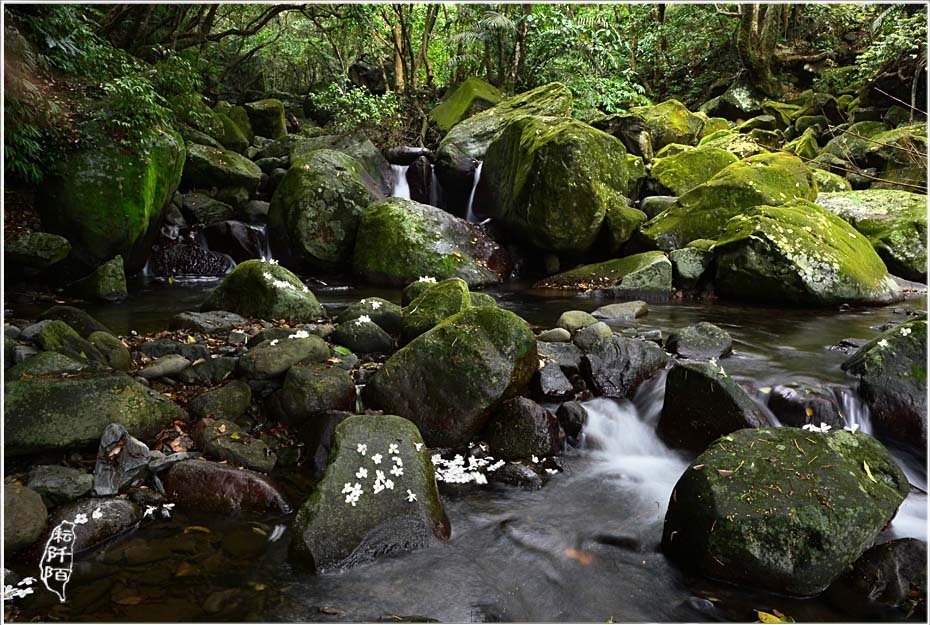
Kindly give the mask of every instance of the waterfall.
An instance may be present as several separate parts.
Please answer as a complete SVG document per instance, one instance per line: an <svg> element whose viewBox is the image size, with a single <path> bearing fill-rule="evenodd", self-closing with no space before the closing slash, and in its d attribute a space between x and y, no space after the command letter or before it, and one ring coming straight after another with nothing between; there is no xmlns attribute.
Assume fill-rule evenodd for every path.
<svg viewBox="0 0 930 625"><path fill-rule="evenodd" d="M858 425L860 431L874 436L873 430L870 418L870 411L868 407L859 395L852 389L844 387L838 387L834 391L848 426Z"/></svg>
<svg viewBox="0 0 930 625"><path fill-rule="evenodd" d="M394 186L392 192L392 196L406 199L410 199L410 191L406 176L409 166L399 165L391 165L395 177Z"/></svg>
<svg viewBox="0 0 930 625"><path fill-rule="evenodd" d="M431 166L431 171L430 194L429 201L429 205L439 208L441 208L442 194L439 180L435 170L435 166Z"/></svg>
<svg viewBox="0 0 930 625"><path fill-rule="evenodd" d="M249 228L255 232L259 241L259 252L261 260L269 261L270 260L274 260L273 257L270 246L270 240L267 233L267 226L263 225L257 225L247 224Z"/></svg>
<svg viewBox="0 0 930 625"><path fill-rule="evenodd" d="M473 205L475 193L480 179L483 162L479 160L474 173L473 185L469 197L466 210L466 220L470 223L476 223L476 218L473 211Z"/></svg>

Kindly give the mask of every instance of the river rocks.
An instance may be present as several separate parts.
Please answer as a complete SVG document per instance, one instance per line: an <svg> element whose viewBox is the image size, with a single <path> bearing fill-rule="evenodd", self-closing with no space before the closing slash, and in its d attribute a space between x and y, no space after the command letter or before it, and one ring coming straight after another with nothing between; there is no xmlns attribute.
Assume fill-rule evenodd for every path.
<svg viewBox="0 0 930 625"><path fill-rule="evenodd" d="M744 159L753 156L766 153L769 151L757 142L752 136L740 133L735 130L722 130L710 134L706 136L699 142L698 147L703 148L713 148L722 149L734 155L740 159Z"/></svg>
<svg viewBox="0 0 930 625"><path fill-rule="evenodd" d="M631 109L631 113L642 120L644 128L649 132L653 150L657 151L669 144L677 144L692 145L697 142L704 125L703 119L699 116L692 113L679 101L671 99L652 106L635 107Z"/></svg>
<svg viewBox="0 0 930 625"><path fill-rule="evenodd" d="M76 372L83 369L87 363L56 352L42 351L10 367L5 374L5 379L9 381L23 378Z"/></svg>
<svg viewBox="0 0 930 625"><path fill-rule="evenodd" d="M618 139L573 119L524 116L512 120L487 150L481 177L475 194L478 212L497 218L510 225L514 232L540 250L581 254L593 245L609 211L616 222L610 230L626 235L613 243L617 246L626 240L642 219L636 219L638 211L627 206L626 150Z"/></svg>
<svg viewBox="0 0 930 625"><path fill-rule="evenodd" d="M730 218L753 206L762 205L780 205L797 198L815 199L817 192L816 184L809 170L799 158L789 154L777 153L757 155L727 166L708 181L680 197L676 203L647 223L642 230L642 235L653 244L663 250L678 249L693 240L703 238L716 239Z"/></svg>
<svg viewBox="0 0 930 625"><path fill-rule="evenodd" d="M574 389L572 384L559 365L555 362L546 360L534 378L535 384L534 388L538 388L539 393L544 399L551 400L558 400L570 397Z"/></svg>
<svg viewBox="0 0 930 625"><path fill-rule="evenodd" d="M294 365L287 372L281 390L277 392L274 400L279 420L292 426L299 426L309 419L327 411L346 411L353 410L355 406L356 390L354 383L348 372L339 367L321 363Z"/></svg>
<svg viewBox="0 0 930 625"><path fill-rule="evenodd" d="M291 506L274 485L266 478L254 472L212 462L193 460L184 460L169 467L161 476L166 496L181 509L196 513L208 513L224 515L262 516L279 516L291 513Z"/></svg>
<svg viewBox="0 0 930 625"><path fill-rule="evenodd" d="M552 361L568 373L574 373L579 370L582 356L582 350L576 345L572 343L559 343L543 342L541 340L537 342L537 351L539 358L548 361Z"/></svg>
<svg viewBox="0 0 930 625"><path fill-rule="evenodd" d="M600 321L596 323L583 328L577 331L573 339L573 343L581 349L587 351L596 343L601 339L610 337L613 333L612 329L605 323Z"/></svg>
<svg viewBox="0 0 930 625"><path fill-rule="evenodd" d="M330 354L329 348L319 336L310 335L299 339L295 334L293 338L268 340L253 347L239 359L239 368L246 377L257 379L267 379L279 376L289 369L292 365L305 360L309 362L320 362L326 360Z"/></svg>
<svg viewBox="0 0 930 625"><path fill-rule="evenodd" d="M859 377L859 393L870 407L874 429L878 436L887 438L914 451L921 458L926 458L927 434L926 362L927 356L927 319L916 319L891 329L864 345L842 365L843 369Z"/></svg>
<svg viewBox="0 0 930 625"><path fill-rule="evenodd" d="M220 387L212 389L191 398L188 404L188 408L192 415L199 418L211 417L234 420L243 415L251 404L251 390L248 384L239 380L232 380Z"/></svg>
<svg viewBox="0 0 930 625"><path fill-rule="evenodd" d="M585 291L597 291L606 294L626 297L637 296L667 297L672 291L672 268L670 262L663 252L653 251L580 267L545 279L535 284L533 288L546 288Z"/></svg>
<svg viewBox="0 0 930 625"><path fill-rule="evenodd" d="M819 427L823 422L832 428L839 429L846 427L847 423L842 413L833 389L819 385L814 386L802 384L786 384L773 387L768 394L767 407L784 426L801 427L809 423Z"/></svg>
<svg viewBox="0 0 930 625"><path fill-rule="evenodd" d="M156 246L151 257L149 267L154 275L164 277L185 276L208 276L223 277L235 267L235 263L229 256L195 245L178 243L161 246Z"/></svg>
<svg viewBox="0 0 930 625"><path fill-rule="evenodd" d="M463 279L471 287L497 283L509 272L510 264L507 253L480 228L434 207L399 198L388 198L371 205L362 216L356 239L353 263L354 271L367 279L394 285L403 285L424 276L440 279L456 277Z"/></svg>
<svg viewBox="0 0 930 625"><path fill-rule="evenodd" d="M97 267L87 276L73 283L69 287L88 299L96 299L111 302L117 302L125 299L128 295L123 260L121 256L117 256Z"/></svg>
<svg viewBox="0 0 930 625"><path fill-rule="evenodd" d="M33 379L10 382L5 386L7 454L18 455L46 449L59 449L92 445L96 443L105 427L111 423L121 423L135 435L141 437L151 436L176 419L182 418L184 414L180 408L159 394L136 382L123 373L82 375L61 379Z"/></svg>
<svg viewBox="0 0 930 625"><path fill-rule="evenodd" d="M571 332L567 329L560 327L542 331L537 337L539 342L547 342L566 343L571 341Z"/></svg>
<svg viewBox="0 0 930 625"><path fill-rule="evenodd" d="M905 191L887 190L869 190L834 193L821 193L815 202L850 223L854 228L866 236L891 273L909 280L925 282L927 278L927 223L926 196Z"/></svg>
<svg viewBox="0 0 930 625"><path fill-rule="evenodd" d="M119 254L124 257L127 271L131 274L141 270L150 251L163 211L177 188L185 159L184 143L175 132L153 129L145 133L141 148L127 151L124 146L112 141L91 142L93 146L73 153L59 163L55 170L43 183L43 192L37 195L36 200L45 230L68 238L72 247L71 258L88 271Z"/></svg>
<svg viewBox="0 0 930 625"><path fill-rule="evenodd" d="M191 311L179 313L169 320L169 328L173 330L186 329L196 332L200 332L209 334L228 331L239 325L247 323L245 318L232 312L219 310L204 312Z"/></svg>
<svg viewBox="0 0 930 625"><path fill-rule="evenodd" d="M562 313L556 323L556 327L563 329L573 334L582 328L597 323L597 319L588 312L577 310L570 310Z"/></svg>
<svg viewBox="0 0 930 625"><path fill-rule="evenodd" d="M90 550L119 535L136 527L142 518L142 512L136 504L126 499L88 497L59 507L50 518L44 540L63 520L72 522L81 515L87 523L76 523L72 529L74 536L72 547L75 554Z"/></svg>
<svg viewBox="0 0 930 625"><path fill-rule="evenodd" d="M173 378L185 369L191 365L191 362L182 356L177 354L170 354L159 358L150 364L144 367L137 372L138 375L148 380L153 380L161 378Z"/></svg>
<svg viewBox="0 0 930 625"><path fill-rule="evenodd" d="M581 403L576 401L569 401L560 405L557 411L556 416L570 443L577 438L581 433L587 418L587 411Z"/></svg>
<svg viewBox="0 0 930 625"><path fill-rule="evenodd" d="M125 427L117 423L111 423L104 430L100 438L94 472L94 493L99 496L115 495L146 474L153 459L153 455L148 446L128 433Z"/></svg>
<svg viewBox="0 0 930 625"><path fill-rule="evenodd" d="M819 168L813 168L812 172L816 181L821 194L831 192L843 192L852 190L851 184L848 180L837 175Z"/></svg>
<svg viewBox="0 0 930 625"><path fill-rule="evenodd" d="M273 263L259 260L249 260L237 266L211 294L202 307L203 311L221 310L234 312L246 316L267 319L284 319L297 322L311 322L324 316L324 311L314 295L295 274Z"/></svg>
<svg viewBox="0 0 930 625"><path fill-rule="evenodd" d="M615 334L596 342L581 359L581 370L593 391L598 395L617 398L632 396L641 384L652 377L667 364L668 356L664 351L652 342L625 338Z"/></svg>
<svg viewBox="0 0 930 625"><path fill-rule="evenodd" d="M241 129L231 118L226 115L218 112L217 115L222 124L223 132L220 141L223 147L240 154L245 154L250 144L250 140L245 135Z"/></svg>
<svg viewBox="0 0 930 625"><path fill-rule="evenodd" d="M92 333L97 332L111 333L110 329L105 326L85 311L72 306L60 305L54 305L42 313L42 319L60 320L65 322L80 334L83 338L89 338Z"/></svg>
<svg viewBox="0 0 930 625"><path fill-rule="evenodd" d="M240 427L234 422L224 419L203 418L196 425L193 433L195 440L209 456L228 462L230 466L241 467L269 474L277 462L277 457L263 441L241 431Z"/></svg>
<svg viewBox="0 0 930 625"><path fill-rule="evenodd" d="M191 223L208 225L213 223L235 219L237 213L234 207L218 200L203 192L193 191L183 195L181 210L185 219Z"/></svg>
<svg viewBox="0 0 930 625"><path fill-rule="evenodd" d="M760 301L818 306L859 303L870 304L888 303L900 299L900 291L868 241L848 224L831 213L807 201L797 200L781 206L757 206L731 219L717 241L715 248L717 256L716 289L722 295Z"/></svg>
<svg viewBox="0 0 930 625"><path fill-rule="evenodd" d="M404 310L402 320L402 335L405 341L409 341L429 330L448 317L471 307L471 299L468 286L464 281L458 278L452 278L440 282L425 291L411 302Z"/></svg>
<svg viewBox="0 0 930 625"><path fill-rule="evenodd" d="M255 134L277 140L287 135L284 104L278 99L265 99L245 104L244 106L251 128Z"/></svg>
<svg viewBox="0 0 930 625"><path fill-rule="evenodd" d="M404 415L417 424L429 446L462 446L481 429L488 417L488 410L499 401L518 394L529 382L537 368L536 340L526 323L511 312L495 307L472 308L448 318L428 332L418 337L390 358L365 387L364 398L367 405Z"/></svg>
<svg viewBox="0 0 930 625"><path fill-rule="evenodd" d="M294 522L295 534L292 550L297 557L322 572L352 567L378 558L425 547L435 542L448 540L451 529L440 500L429 454L416 427L405 419L393 415L377 416L362 415L348 418L336 427L333 451L323 478L314 493L300 509Z"/></svg>
<svg viewBox="0 0 930 625"><path fill-rule="evenodd" d="M47 509L40 495L33 490L16 482L6 482L4 486L4 520L3 545L5 554L12 554L33 543L40 537L44 529L48 514Z"/></svg>
<svg viewBox="0 0 930 625"><path fill-rule="evenodd" d="M293 143L289 153L291 163L295 163L314 150L333 150L344 153L360 163L363 169L361 179L372 195L374 199L381 199L390 195L394 185L394 174L389 164L380 151L364 133L358 132L353 134L341 135L329 135L299 140Z"/></svg>
<svg viewBox="0 0 930 625"><path fill-rule="evenodd" d="M706 576L777 593L806 596L818 594L855 561L892 517L908 492L908 481L881 444L866 434L840 430L818 435L792 428L743 429L716 441L684 472L673 492L665 521L662 545L666 554L679 563Z"/></svg>
<svg viewBox="0 0 930 625"><path fill-rule="evenodd" d="M707 322L700 322L692 326L689 326L669 335L665 345L666 349L682 358L703 360L720 358L729 355L732 350L732 339L728 333L717 326Z"/></svg>
<svg viewBox="0 0 930 625"><path fill-rule="evenodd" d="M761 409L737 383L718 365L708 362L683 361L678 363L669 371L666 381L665 398L657 429L658 434L672 447L700 452L719 437L741 429L767 427L769 423Z"/></svg>
<svg viewBox="0 0 930 625"><path fill-rule="evenodd" d="M166 355L177 354L191 361L195 361L199 359L205 359L210 357L210 352L204 345L196 343L184 343L171 339L156 339L142 344L139 349L142 353L150 358L159 358Z"/></svg>
<svg viewBox="0 0 930 625"><path fill-rule="evenodd" d="M388 333L393 335L400 333L403 314L402 308L396 304L385 299L377 297L368 297L348 306L337 318L337 322L341 324L354 320L364 315Z"/></svg>
<svg viewBox="0 0 930 625"><path fill-rule="evenodd" d="M443 132L447 132L462 120L466 119L499 103L502 98L500 91L495 87L480 79L472 77L449 89L443 97L441 102L430 111L430 117Z"/></svg>
<svg viewBox="0 0 930 625"><path fill-rule="evenodd" d="M543 457L557 455L560 451L559 423L554 415L531 400L524 397L516 397L506 401L496 410L495 415L486 427L486 437L492 456L509 460L529 459L533 456Z"/></svg>
<svg viewBox="0 0 930 625"><path fill-rule="evenodd" d="M185 185L192 187L209 189L213 187L242 187L252 194L258 188L262 173L258 166L243 156L234 152L197 144L189 144L187 160L186 160L182 179Z"/></svg>
<svg viewBox="0 0 930 625"><path fill-rule="evenodd" d="M698 240L682 248L670 251L668 255L673 271L673 283L680 288L691 289L698 287L711 266L714 258L714 253L709 249L715 242L704 240Z"/></svg>
<svg viewBox="0 0 930 625"><path fill-rule="evenodd" d="M332 336L332 341L354 352L362 354L385 353L393 350L394 342L392 336L369 318L359 317L353 320L341 323L336 329Z"/></svg>
<svg viewBox="0 0 930 625"><path fill-rule="evenodd" d="M239 359L235 357L219 357L204 360L182 370L178 376L178 380L185 384L203 386L213 386L223 381L237 368Z"/></svg>
<svg viewBox="0 0 930 625"><path fill-rule="evenodd" d="M646 315L648 311L648 305L645 301L634 300L636 301L623 302L602 306L591 313L594 318L610 321L628 321Z"/></svg>
<svg viewBox="0 0 930 625"><path fill-rule="evenodd" d="M762 112L763 108L764 96L755 89L744 79L739 79L728 86L725 92L702 105L699 110L710 117L722 117L728 119L748 119Z"/></svg>
<svg viewBox="0 0 930 625"><path fill-rule="evenodd" d="M74 500L88 494L93 488L94 480L91 474L69 467L58 465L39 465L33 467L29 473L27 483L28 487L38 493L51 505L59 504Z"/></svg>
<svg viewBox="0 0 930 625"><path fill-rule="evenodd" d="M130 352L120 339L107 332L96 331L90 334L88 340L103 356L107 365L115 370L122 371L128 371L132 364Z"/></svg>
<svg viewBox="0 0 930 625"><path fill-rule="evenodd" d="M4 259L11 267L16 266L29 269L44 270L65 259L71 251L71 245L67 239L61 236L44 232L30 232L6 240L4 246Z"/></svg>
<svg viewBox="0 0 930 625"><path fill-rule="evenodd" d="M927 151L927 123L922 123L893 129L875 136L868 152L870 166L880 169L881 180L874 183L871 188L880 189L899 189L909 191L926 191Z"/></svg>
<svg viewBox="0 0 930 625"><path fill-rule="evenodd" d="M702 147L689 150L654 161L650 174L653 181L656 192L676 196L681 196L695 187L708 181L721 170L727 166L738 161L737 157L731 153L715 147Z"/></svg>
<svg viewBox="0 0 930 625"><path fill-rule="evenodd" d="M78 361L88 362L105 363L105 358L90 342L82 338L66 323L56 320L52 320L42 328L36 337L36 341L44 350L57 352Z"/></svg>
<svg viewBox="0 0 930 625"><path fill-rule="evenodd" d="M360 163L344 153L326 149L311 151L295 162L274 191L268 215L268 231L274 255L290 266L329 270L338 269L351 258L361 215L375 198L362 181L364 171Z"/></svg>

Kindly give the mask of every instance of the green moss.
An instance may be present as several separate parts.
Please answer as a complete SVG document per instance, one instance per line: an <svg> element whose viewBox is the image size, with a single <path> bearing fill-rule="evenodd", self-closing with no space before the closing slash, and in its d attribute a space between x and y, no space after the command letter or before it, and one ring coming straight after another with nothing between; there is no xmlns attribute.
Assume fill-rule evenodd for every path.
<svg viewBox="0 0 930 625"><path fill-rule="evenodd" d="M653 251L580 267L545 279L535 284L533 288L543 288L591 291L605 289L615 292L643 293L647 292L667 294L672 290L672 272L671 265L664 253Z"/></svg>
<svg viewBox="0 0 930 625"><path fill-rule="evenodd" d="M260 168L247 158L230 150L222 150L198 144L189 144L188 149L188 155L183 172L183 180L187 186L208 189L215 187L243 187L251 193L257 189L262 175Z"/></svg>
<svg viewBox="0 0 930 625"><path fill-rule="evenodd" d="M818 133L816 127L809 127L804 130L802 134L789 142L784 146L784 150L794 154L806 160L812 160L819 154L820 150L817 140Z"/></svg>
<svg viewBox="0 0 930 625"><path fill-rule="evenodd" d="M865 121L854 124L848 128L846 132L839 135L830 140L824 147L820 155L815 160L820 162L826 154L836 157L855 167L866 167L868 151L874 144L869 140L885 131L887 127L880 122Z"/></svg>
<svg viewBox="0 0 930 625"><path fill-rule="evenodd" d="M117 256L98 267L88 276L77 281L70 287L87 298L114 302L124 300L128 294L123 260L121 256Z"/></svg>
<svg viewBox="0 0 930 625"><path fill-rule="evenodd" d="M240 154L244 154L249 146L249 141L237 124L226 114L217 114L223 125L223 133L220 142L226 148Z"/></svg>
<svg viewBox="0 0 930 625"><path fill-rule="evenodd" d="M278 265L259 260L248 260L238 265L211 294L202 307L203 311L220 310L234 312L244 316L265 319L283 319L299 322L316 321L324 315L323 309L313 294L296 275Z"/></svg>
<svg viewBox="0 0 930 625"><path fill-rule="evenodd" d="M251 126L255 134L272 139L279 139L287 135L284 104L279 100L271 98L245 104L245 108L248 115Z"/></svg>
<svg viewBox="0 0 930 625"><path fill-rule="evenodd" d="M499 103L502 98L500 91L495 87L478 78L470 78L450 89L439 104L430 111L430 117L442 131L448 131L459 122L470 117Z"/></svg>
<svg viewBox="0 0 930 625"><path fill-rule="evenodd" d="M749 136L734 130L721 130L710 134L701 139L697 146L704 147L712 147L722 149L730 152L741 159L760 154L766 153L768 151Z"/></svg>
<svg viewBox="0 0 930 625"><path fill-rule="evenodd" d="M765 114L773 116L776 120L776 124L779 129L784 129L791 125L791 121L793 117L801 107L796 105L789 104L770 100L766 100L762 102L762 109Z"/></svg>
<svg viewBox="0 0 930 625"><path fill-rule="evenodd" d="M223 121L219 115L205 104L201 95L196 93L191 93L171 98L170 105L177 121L209 136L216 141L222 142L224 135Z"/></svg>
<svg viewBox="0 0 930 625"><path fill-rule="evenodd" d="M674 143L692 145L696 143L704 126L704 120L696 114L692 113L679 101L672 99L653 106L631 108L632 113L641 119L646 130L650 133L653 149L658 150L666 145Z"/></svg>
<svg viewBox="0 0 930 625"><path fill-rule="evenodd" d="M656 190L659 194L681 196L700 184L705 183L725 167L738 161L737 157L722 149L710 147L700 147L663 158L657 158L653 163L650 175L654 181Z"/></svg>
<svg viewBox="0 0 930 625"><path fill-rule="evenodd" d="M846 179L838 175L819 168L812 168L812 173L816 181L821 194L825 192L837 192L852 191L851 183Z"/></svg>
<svg viewBox="0 0 930 625"><path fill-rule="evenodd" d="M439 282L417 297L403 310L402 333L405 340L409 341L429 330L451 315L458 313L471 307L472 303L468 285L462 280L456 277Z"/></svg>
<svg viewBox="0 0 930 625"><path fill-rule="evenodd" d="M71 246L67 239L61 236L43 232L29 232L10 239L4 242L4 258L12 265L37 269L45 269L65 259L71 251Z"/></svg>

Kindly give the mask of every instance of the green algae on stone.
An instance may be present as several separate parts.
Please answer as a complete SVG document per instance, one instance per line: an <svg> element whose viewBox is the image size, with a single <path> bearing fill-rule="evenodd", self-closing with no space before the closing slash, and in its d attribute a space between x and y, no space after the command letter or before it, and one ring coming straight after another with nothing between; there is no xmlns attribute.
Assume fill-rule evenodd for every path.
<svg viewBox="0 0 930 625"><path fill-rule="evenodd" d="M717 440L686 469L673 490L665 520L662 543L664 553L691 571L743 586L789 595L812 596L821 592L865 551L893 516L909 491L907 480L883 445L867 434L840 430L823 434L788 427L740 430Z"/></svg>
<svg viewBox="0 0 930 625"><path fill-rule="evenodd" d="M318 150L333 150L344 153L359 162L363 169L361 180L377 200L389 196L393 188L393 173L390 165L378 149L364 133L358 132L352 134L338 135L328 135L306 138L292 138L288 152L291 163L296 163L311 152Z"/></svg>
<svg viewBox="0 0 930 625"><path fill-rule="evenodd" d="M413 300L409 305L404 308L402 322L402 335L405 341L409 341L434 327L447 318L472 306L471 297L467 284L459 278L451 278L438 283Z"/></svg>
<svg viewBox="0 0 930 625"><path fill-rule="evenodd" d="M8 265L41 270L46 269L68 257L72 246L66 238L58 235L44 232L30 232L4 240L4 258Z"/></svg>
<svg viewBox="0 0 930 625"><path fill-rule="evenodd" d="M242 187L252 193L258 188L262 174L260 168L247 158L230 150L222 150L207 146L191 143L188 147L188 157L184 166L183 179L187 186L209 189L215 187Z"/></svg>
<svg viewBox="0 0 930 625"><path fill-rule="evenodd" d="M285 116L285 109L283 103L279 100L271 98L245 104L244 108L248 115L251 126L255 134L272 139L279 139L287 135Z"/></svg>
<svg viewBox="0 0 930 625"><path fill-rule="evenodd" d="M664 252L652 251L621 258L583 266L542 280L535 284L534 288L560 289L582 291L602 291L620 295L649 294L668 295L672 288L672 266Z"/></svg>
<svg viewBox="0 0 930 625"><path fill-rule="evenodd" d="M87 298L113 302L124 300L128 295L124 266L122 257L118 255L97 267L91 274L73 283L70 287Z"/></svg>
<svg viewBox="0 0 930 625"><path fill-rule="evenodd" d="M783 304L822 306L831 306L844 303L879 304L900 300L900 291L866 238L843 220L811 202L796 200L780 206L757 206L730 219L716 244L717 261L716 284L718 292L729 297Z"/></svg>
<svg viewBox="0 0 930 625"><path fill-rule="evenodd" d="M31 378L49 375L55 375L80 371L87 366L87 362L74 359L56 351L42 351L10 367L4 374L7 381L16 380L22 378Z"/></svg>
<svg viewBox="0 0 930 625"><path fill-rule="evenodd" d="M700 184L705 183L725 167L740 160L731 153L721 149L712 147L700 147L665 157L654 160L650 174L657 193L663 195L681 196Z"/></svg>
<svg viewBox="0 0 930 625"><path fill-rule="evenodd" d="M794 154L806 160L812 160L821 152L817 140L818 133L815 127L809 127L803 131L801 135L790 141L784 146L784 150Z"/></svg>
<svg viewBox="0 0 930 625"><path fill-rule="evenodd" d="M209 108L200 94L190 93L173 97L170 101L170 106L178 122L210 137L217 142L222 142L225 134L222 118L217 112Z"/></svg>
<svg viewBox="0 0 930 625"><path fill-rule="evenodd" d="M838 175L820 168L812 168L811 171L818 185L818 189L822 194L826 192L837 192L852 191L851 183L846 179Z"/></svg>
<svg viewBox="0 0 930 625"><path fill-rule="evenodd" d="M500 90L479 78L470 78L449 89L439 104L430 111L430 117L442 131L446 132L460 122L499 103L502 98Z"/></svg>
<svg viewBox="0 0 930 625"><path fill-rule="evenodd" d="M308 287L294 274L279 265L256 259L240 263L210 295L201 308L203 312L218 310L231 312L247 317L266 319L283 319L296 322L307 322L314 321L324 316L324 310Z"/></svg>
<svg viewBox="0 0 930 625"><path fill-rule="evenodd" d="M631 108L630 112L641 119L644 127L650 134L653 150L657 151L666 145L674 143L692 145L696 143L704 126L703 118L691 112L678 100L671 99L656 105Z"/></svg>
<svg viewBox="0 0 930 625"><path fill-rule="evenodd" d="M730 130L721 130L707 135L699 141L698 147L710 147L722 149L731 153L741 159L768 152L766 148L762 146L749 135L741 133L734 129Z"/></svg>
<svg viewBox="0 0 930 625"><path fill-rule="evenodd" d="M220 142L224 148L231 150L240 154L244 154L249 146L249 140L244 134L238 125L227 115L218 113L218 116L223 125L223 133Z"/></svg>

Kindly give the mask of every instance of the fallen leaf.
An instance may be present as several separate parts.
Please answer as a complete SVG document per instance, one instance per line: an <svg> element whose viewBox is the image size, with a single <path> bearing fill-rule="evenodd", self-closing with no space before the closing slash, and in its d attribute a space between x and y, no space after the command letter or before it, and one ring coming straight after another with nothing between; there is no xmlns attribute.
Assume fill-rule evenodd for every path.
<svg viewBox="0 0 930 625"><path fill-rule="evenodd" d="M188 534L194 532L205 533L209 534L212 531L208 528L203 526L195 525L191 525L193 526L188 526L184 528L184 534Z"/></svg>
<svg viewBox="0 0 930 625"><path fill-rule="evenodd" d="M564 553L568 557L576 560L583 565L587 566L591 564L593 560L593 556L589 553L572 549L566 549Z"/></svg>
<svg viewBox="0 0 930 625"><path fill-rule="evenodd" d="M137 605L143 601L141 596L132 595L132 596L121 597L112 599L114 602L121 605Z"/></svg>
<svg viewBox="0 0 930 625"><path fill-rule="evenodd" d="M195 338L192 336L187 334L186 341L189 344L194 344L197 342Z"/></svg>
<svg viewBox="0 0 930 625"><path fill-rule="evenodd" d="M189 576L196 575L199 569L194 565L188 562L182 562L175 573L175 577L184 577Z"/></svg>
<svg viewBox="0 0 930 625"><path fill-rule="evenodd" d="M334 608L330 607L320 607L319 610L321 613L329 615L338 616L345 614L344 612Z"/></svg>
<svg viewBox="0 0 930 625"><path fill-rule="evenodd" d="M805 410L806 415L809 417L813 417L815 413L814 414L814 410L810 407L806 407Z"/></svg>
<svg viewBox="0 0 930 625"><path fill-rule="evenodd" d="M723 469L717 469L718 474L722 476L723 477L728 477L733 475L735 471Z"/></svg>
<svg viewBox="0 0 930 625"><path fill-rule="evenodd" d="M870 470L870 468L867 462L863 460L863 466L866 473L869 479L873 482L877 483L877 481L872 474Z"/></svg>

